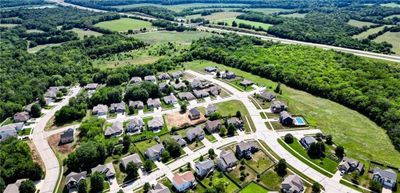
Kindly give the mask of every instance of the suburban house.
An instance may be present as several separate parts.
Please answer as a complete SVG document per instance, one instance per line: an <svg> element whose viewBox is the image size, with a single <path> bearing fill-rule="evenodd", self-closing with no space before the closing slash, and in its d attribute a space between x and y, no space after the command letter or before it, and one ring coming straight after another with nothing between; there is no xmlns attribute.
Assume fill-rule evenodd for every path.
<svg viewBox="0 0 400 193"><path fill-rule="evenodd" d="M383 170L379 168L374 168L373 171L372 179L381 183L382 186L389 189L393 189L396 185L397 179L397 173L390 169L387 169Z"/></svg>
<svg viewBox="0 0 400 193"><path fill-rule="evenodd" d="M215 133L219 131L221 127L221 121L219 120L212 120L214 121L207 120L207 122L205 124L205 129L210 133Z"/></svg>
<svg viewBox="0 0 400 193"><path fill-rule="evenodd" d="M161 103L159 98L151 99L150 97L147 101L147 103L148 109L152 109L156 108L157 109L161 107Z"/></svg>
<svg viewBox="0 0 400 193"><path fill-rule="evenodd" d="M156 82L156 80L157 80L155 76L151 75L147 76L145 76L144 79L145 81Z"/></svg>
<svg viewBox="0 0 400 193"><path fill-rule="evenodd" d="M14 122L18 123L19 122L25 122L29 120L30 118L30 117L29 113L24 111L25 112L19 112L15 114L14 114L13 118Z"/></svg>
<svg viewBox="0 0 400 193"><path fill-rule="evenodd" d="M265 101L270 102L276 98L276 95L270 92L268 92L265 90L263 90L259 95L261 99L263 99Z"/></svg>
<svg viewBox="0 0 400 193"><path fill-rule="evenodd" d="M200 140L204 139L205 135L205 133L202 127L200 126L202 125L199 125L195 127L190 129L186 132L187 136L187 139L190 141L192 141L196 139Z"/></svg>
<svg viewBox="0 0 400 193"><path fill-rule="evenodd" d="M206 67L203 69L207 72L216 72L217 70L217 68L215 67L208 66L210 67Z"/></svg>
<svg viewBox="0 0 400 193"><path fill-rule="evenodd" d="M132 77L130 80L131 83L138 83L142 82L142 78L137 76L136 77Z"/></svg>
<svg viewBox="0 0 400 193"><path fill-rule="evenodd" d="M242 80L242 82L241 80L239 84L246 87L249 86L253 85L253 82L249 80L245 79Z"/></svg>
<svg viewBox="0 0 400 193"><path fill-rule="evenodd" d="M164 146L160 144L157 144L149 148L145 151L145 157L146 157L151 160L154 161L159 160L163 151L164 151Z"/></svg>
<svg viewBox="0 0 400 193"><path fill-rule="evenodd" d="M9 184L8 184L4 190L4 192L2 193L17 193L21 192L19 190L19 188L22 182L26 181L28 179L21 179L17 180L15 183Z"/></svg>
<svg viewBox="0 0 400 193"><path fill-rule="evenodd" d="M206 116L210 116L211 114L215 113L217 109L215 105L213 104L209 104L206 108L206 113L205 114Z"/></svg>
<svg viewBox="0 0 400 193"><path fill-rule="evenodd" d="M220 170L223 171L228 171L233 167L237 165L238 161L238 160L235 156L233 152L229 151L224 151L223 149L220 154L220 158L218 159L217 164Z"/></svg>
<svg viewBox="0 0 400 193"><path fill-rule="evenodd" d="M153 186L151 190L148 191L148 193L171 193L169 189L161 183L157 183L157 184Z"/></svg>
<svg viewBox="0 0 400 193"><path fill-rule="evenodd" d="M190 92L180 92L182 93L178 93L178 98L182 100L186 100L189 101L194 100L196 99L194 95Z"/></svg>
<svg viewBox="0 0 400 193"><path fill-rule="evenodd" d="M173 86L175 90L181 90L187 88L186 84L182 82L177 83L179 84L174 84Z"/></svg>
<svg viewBox="0 0 400 193"><path fill-rule="evenodd" d="M88 172L84 171L79 173L73 172L69 173L65 178L65 186L69 189L77 187L78 183L82 180L85 180Z"/></svg>
<svg viewBox="0 0 400 193"><path fill-rule="evenodd" d="M209 87L214 85L214 84L207 80L203 79L195 78L197 79L194 79L191 83L191 88L194 89L202 89L209 88Z"/></svg>
<svg viewBox="0 0 400 193"><path fill-rule="evenodd" d="M362 173L364 170L364 165L360 162L357 160L351 159L347 157L344 157L339 165L339 170L346 173L349 172L358 171L356 172Z"/></svg>
<svg viewBox="0 0 400 193"><path fill-rule="evenodd" d="M187 142L181 137L183 136L177 135L173 135L172 134L171 139L178 143L181 147L183 147L187 145ZM167 140L163 141L163 144L166 145L166 141Z"/></svg>
<svg viewBox="0 0 400 193"><path fill-rule="evenodd" d="M222 89L218 86L210 86L212 87L208 88L209 93L214 96L216 96L220 94L221 90Z"/></svg>
<svg viewBox="0 0 400 193"><path fill-rule="evenodd" d="M137 117L135 117L129 121L127 125L126 132L131 133L139 133L141 132L144 125L144 123L142 119L143 118Z"/></svg>
<svg viewBox="0 0 400 193"><path fill-rule="evenodd" d="M226 124L227 126L232 125L236 128L238 129L242 129L244 125L242 120L236 117L232 117L227 119L226 120Z"/></svg>
<svg viewBox="0 0 400 193"><path fill-rule="evenodd" d="M92 112L93 116L94 115L100 116L107 115L108 109L107 105L99 104L98 105L93 107Z"/></svg>
<svg viewBox="0 0 400 193"><path fill-rule="evenodd" d="M177 104L178 100L172 93L169 95L164 97L163 99L166 104Z"/></svg>
<svg viewBox="0 0 400 193"><path fill-rule="evenodd" d="M170 79L170 76L166 73L160 73L162 74L158 75L158 79L161 80L166 80Z"/></svg>
<svg viewBox="0 0 400 193"><path fill-rule="evenodd" d="M121 101L123 102L117 103L112 103L110 107L110 111L113 113L124 113L125 111L125 102Z"/></svg>
<svg viewBox="0 0 400 193"><path fill-rule="evenodd" d="M202 178L206 177L211 173L214 171L214 162L212 160L208 159L205 160L200 162L196 162L195 165L195 167L196 175Z"/></svg>
<svg viewBox="0 0 400 193"><path fill-rule="evenodd" d="M5 141L7 139L11 137L17 137L17 131L22 130L24 124L22 123L14 123L6 125L0 127L0 142Z"/></svg>
<svg viewBox="0 0 400 193"><path fill-rule="evenodd" d="M242 141L236 145L236 156L239 158L243 158L250 159L253 153L257 152L259 149L256 143L254 142L248 142Z"/></svg>
<svg viewBox="0 0 400 193"><path fill-rule="evenodd" d="M162 117L154 117L152 120L148 121L148 129L151 131L156 132L162 129L164 125L164 121Z"/></svg>
<svg viewBox="0 0 400 193"><path fill-rule="evenodd" d="M287 110L287 106L282 102L277 100L273 100L275 101L272 101L271 105L270 109L271 107L271 112L276 113L281 113L279 112L285 111Z"/></svg>
<svg viewBox="0 0 400 193"><path fill-rule="evenodd" d="M197 108L193 108L189 110L189 118L192 120L199 119L201 114L199 110Z"/></svg>
<svg viewBox="0 0 400 193"><path fill-rule="evenodd" d="M184 74L180 71L176 71L171 73L171 77L174 79L178 79Z"/></svg>
<svg viewBox="0 0 400 193"><path fill-rule="evenodd" d="M232 72L227 72L223 73L221 77L224 79L232 79L236 78L236 74Z"/></svg>
<svg viewBox="0 0 400 193"><path fill-rule="evenodd" d="M209 96L209 94L206 89L202 89L204 90L195 90L193 91L194 95L198 98L204 98Z"/></svg>
<svg viewBox="0 0 400 193"><path fill-rule="evenodd" d="M104 174L107 179L111 179L115 177L115 171L112 163L109 163L104 165L100 164L95 167L91 169L91 173L93 174L95 172L99 172L103 174Z"/></svg>
<svg viewBox="0 0 400 193"><path fill-rule="evenodd" d="M60 139L60 144L64 144L73 142L74 138L74 129L70 128L68 129L61 134Z"/></svg>
<svg viewBox="0 0 400 193"><path fill-rule="evenodd" d="M294 120L292 116L286 111L281 111L280 114L279 118L279 122L283 125L287 126L292 125Z"/></svg>
<svg viewBox="0 0 400 193"><path fill-rule="evenodd" d="M298 176L294 175L289 175L285 177L283 182L281 184L282 192L287 193L299 193L303 192L304 188L304 184L303 182Z"/></svg>
<svg viewBox="0 0 400 193"><path fill-rule="evenodd" d="M107 127L105 131L105 134L103 134L107 137L117 136L122 134L123 130L123 123L119 121L117 121L113 123L111 127Z"/></svg>
<svg viewBox="0 0 400 193"><path fill-rule="evenodd" d="M129 101L129 107L133 107L135 109L143 109L144 107L144 103L141 101Z"/></svg>
<svg viewBox="0 0 400 193"><path fill-rule="evenodd" d="M121 159L121 164L126 170L126 168L128 164L128 163L132 162L138 166L139 167L140 167L144 164L143 163L140 157L137 153L130 155L125 157Z"/></svg>
<svg viewBox="0 0 400 193"><path fill-rule="evenodd" d="M317 142L315 138L311 136L306 136L300 139L300 143L302 144L304 148L308 149L310 146L312 144Z"/></svg>
<svg viewBox="0 0 400 193"><path fill-rule="evenodd" d="M196 185L195 178L192 172L190 171L189 171L182 173L178 173L173 176L172 181L173 184L177 191L182 192L183 192L192 187Z"/></svg>
<svg viewBox="0 0 400 193"><path fill-rule="evenodd" d="M87 84L84 88L87 90L96 90L97 89L99 85L96 83L91 83Z"/></svg>
<svg viewBox="0 0 400 193"><path fill-rule="evenodd" d="M169 89L169 85L166 83L161 83L157 86L159 87L159 91L161 92L165 92Z"/></svg>

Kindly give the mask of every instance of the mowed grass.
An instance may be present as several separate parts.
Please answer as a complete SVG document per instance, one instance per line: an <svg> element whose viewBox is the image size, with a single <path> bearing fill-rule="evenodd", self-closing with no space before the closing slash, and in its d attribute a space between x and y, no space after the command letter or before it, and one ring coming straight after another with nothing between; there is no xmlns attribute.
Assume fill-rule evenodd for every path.
<svg viewBox="0 0 400 193"><path fill-rule="evenodd" d="M207 188L211 188L221 183L222 183L226 192L234 192L238 190L240 188L222 173L217 170L215 170L212 175L208 177L203 179L202 182Z"/></svg>
<svg viewBox="0 0 400 193"><path fill-rule="evenodd" d="M240 19L232 18L228 18L230 19L226 19L216 20L216 22L220 22L222 21L227 23L229 25L227 26L232 26L232 22L234 21L239 25L240 23L247 24L248 24L257 28L260 27L264 28L262 29L267 29L272 26L274 25L270 24L258 22L249 21Z"/></svg>
<svg viewBox="0 0 400 193"><path fill-rule="evenodd" d="M346 23L352 26L358 27L360 28L364 26L370 26L374 24L375 23L360 21L351 19Z"/></svg>
<svg viewBox="0 0 400 193"><path fill-rule="evenodd" d="M379 36L372 41L379 42L387 42L393 45L392 51L395 52L396 55L400 55L400 32L387 32L382 35Z"/></svg>
<svg viewBox="0 0 400 193"><path fill-rule="evenodd" d="M99 36L103 34L95 31L89 30L85 30L78 28L74 28L71 30L69 30L74 32L77 33L79 38L82 39L86 36Z"/></svg>
<svg viewBox="0 0 400 193"><path fill-rule="evenodd" d="M205 16L201 16L200 14L192 15L191 15L185 18L191 19L192 18L198 18L200 17L211 21L215 21L219 20L235 18L242 13L238 12L216 12L218 13L213 13L209 15Z"/></svg>
<svg viewBox="0 0 400 193"><path fill-rule="evenodd" d="M246 4L229 4L211 3L192 3L173 5L164 5L148 3L140 3L138 4L122 5L114 6L112 7L119 8L128 8L144 6L153 6L166 8L176 12L179 12L183 10L184 9L196 7L218 6L234 5L239 6L246 6Z"/></svg>
<svg viewBox="0 0 400 193"><path fill-rule="evenodd" d="M95 24L95 26L113 31L119 31L117 32L132 30L137 30L141 28L149 28L152 26L151 23L146 21L128 18L122 18L120 19L106 21Z"/></svg>
<svg viewBox="0 0 400 193"><path fill-rule="evenodd" d="M267 193L268 191L266 189L259 185L254 182L251 183L241 190L240 193Z"/></svg>
<svg viewBox="0 0 400 193"><path fill-rule="evenodd" d="M283 14L279 16L285 17L300 18L304 18L306 14L304 13L294 13L290 14Z"/></svg>
<svg viewBox="0 0 400 193"><path fill-rule="evenodd" d="M387 163L400 168L400 153L394 147L384 129L380 127L363 115L342 105L332 101L311 95L311 94L282 85L282 93L281 97L288 102L289 110L294 114L300 114L307 120L310 126L319 128L326 134L331 134L336 144L344 146L347 156L361 161L367 163L369 159ZM198 61L185 64L186 69L201 70L208 66L217 66L221 69L226 69L235 73L238 75L250 80L257 84L265 86L272 89L276 87L277 83L267 79L233 68L227 67L223 65L207 61Z"/></svg>
<svg viewBox="0 0 400 193"><path fill-rule="evenodd" d="M273 8L254 8L250 9L246 9L248 10L257 12L261 12L265 14L270 14L286 11L290 11L293 9L289 9Z"/></svg>
<svg viewBox="0 0 400 193"><path fill-rule="evenodd" d="M378 32L382 30L383 30L384 26L379 26L381 27L372 28L359 34L353 36L353 38L361 39L365 39L370 35Z"/></svg>
<svg viewBox="0 0 400 193"><path fill-rule="evenodd" d="M209 37L213 35L212 33L196 31L175 32L167 31L159 31L157 32L153 32L143 33L134 35L132 36L136 38L150 44L158 43L175 42L183 44L189 44L194 40L196 40L205 37Z"/></svg>

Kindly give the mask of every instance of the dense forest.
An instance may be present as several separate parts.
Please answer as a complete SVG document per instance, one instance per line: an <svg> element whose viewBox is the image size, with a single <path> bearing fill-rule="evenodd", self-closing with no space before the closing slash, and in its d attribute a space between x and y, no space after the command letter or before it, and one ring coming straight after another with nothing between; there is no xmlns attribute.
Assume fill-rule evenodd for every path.
<svg viewBox="0 0 400 193"><path fill-rule="evenodd" d="M225 37L213 37L199 40L192 44L191 53L187 58L196 59L205 59L244 70L263 77L286 84L289 86L335 101L358 111L364 114L387 130L388 134L396 148L400 151L400 105L399 101L400 97L400 69L396 66L392 64L374 60L367 59L348 54L297 45L285 45L259 42L261 40L245 37L241 37L233 35Z"/></svg>
<svg viewBox="0 0 400 193"><path fill-rule="evenodd" d="M11 7L21 6L30 5L40 5L45 3L45 1L43 0L4 0L0 1L0 8Z"/></svg>

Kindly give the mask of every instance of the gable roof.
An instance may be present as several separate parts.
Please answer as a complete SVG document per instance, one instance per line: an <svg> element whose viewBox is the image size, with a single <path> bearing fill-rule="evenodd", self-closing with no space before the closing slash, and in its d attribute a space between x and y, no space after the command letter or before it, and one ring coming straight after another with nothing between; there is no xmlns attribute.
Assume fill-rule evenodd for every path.
<svg viewBox="0 0 400 193"><path fill-rule="evenodd" d="M15 122L26 122L30 117L29 113L25 111L21 112L19 112L15 114L14 114L13 118Z"/></svg>
<svg viewBox="0 0 400 193"><path fill-rule="evenodd" d="M148 121L148 124L149 128L153 128L162 127L164 125L164 121L162 117L154 117L152 120Z"/></svg>
<svg viewBox="0 0 400 193"><path fill-rule="evenodd" d="M200 111L196 108L193 108L189 110L189 113L193 116L199 116L200 115Z"/></svg>
<svg viewBox="0 0 400 193"><path fill-rule="evenodd" d="M140 157L136 152L135 154L129 155L121 159L121 164L122 164L125 169L130 161L131 162L132 162L136 164L141 165L142 163L142 161Z"/></svg>
<svg viewBox="0 0 400 193"><path fill-rule="evenodd" d="M225 150L221 151L220 155L220 159L221 159L226 163L224 164L229 165L238 161L233 152L229 151L223 151Z"/></svg>
<svg viewBox="0 0 400 193"><path fill-rule="evenodd" d="M100 113L105 113L109 110L108 109L107 105L99 104L98 105L93 107L92 111L96 113L102 112Z"/></svg>
<svg viewBox="0 0 400 193"><path fill-rule="evenodd" d="M112 135L118 134L116 133L121 133L123 130L123 123L119 121L115 121L117 122L114 122L112 126L107 128L105 132L106 137L107 136Z"/></svg>
<svg viewBox="0 0 400 193"><path fill-rule="evenodd" d="M175 184L179 186L187 182L192 182L196 179L195 178L192 172L190 171L189 171L182 173L178 173L174 175L172 179Z"/></svg>
<svg viewBox="0 0 400 193"><path fill-rule="evenodd" d="M91 170L92 173L97 172L98 172L102 173L106 175L106 177L110 177L115 175L115 171L112 163L109 163L104 165L100 164L93 168Z"/></svg>
<svg viewBox="0 0 400 193"><path fill-rule="evenodd" d="M172 93L169 95L164 97L163 99L165 103L174 103L178 101L178 100Z"/></svg>
<svg viewBox="0 0 400 193"><path fill-rule="evenodd" d="M153 75L148 75L150 76L145 76L144 79L146 81L156 81L156 77Z"/></svg>
<svg viewBox="0 0 400 193"><path fill-rule="evenodd" d="M197 136L204 135L204 131L201 126L202 125L199 125L195 127L190 129L187 131L187 135L195 135Z"/></svg>
<svg viewBox="0 0 400 193"><path fill-rule="evenodd" d="M87 173L88 172L84 171L79 173L73 172L69 173L66 177L65 184L69 184L71 182L76 182L74 183L78 182L83 179L86 179Z"/></svg>
<svg viewBox="0 0 400 193"><path fill-rule="evenodd" d="M90 90L95 90L98 86L98 84L96 83L90 83L86 85L85 88L85 89Z"/></svg>
<svg viewBox="0 0 400 193"><path fill-rule="evenodd" d="M8 184L6 188L5 188L3 193L19 193L19 188L22 182L28 180L26 179L21 179L17 180L15 183L9 184Z"/></svg>
<svg viewBox="0 0 400 193"><path fill-rule="evenodd" d="M153 189L148 191L148 193L171 193L169 189L161 183L157 183L153 188Z"/></svg>
<svg viewBox="0 0 400 193"><path fill-rule="evenodd" d="M178 93L178 96L180 99L193 100L195 99L195 96L190 92L180 92L182 93Z"/></svg>
<svg viewBox="0 0 400 193"><path fill-rule="evenodd" d="M206 111L209 113L213 113L216 112L217 109L215 105L214 104L210 104L206 107Z"/></svg>
<svg viewBox="0 0 400 193"><path fill-rule="evenodd" d="M200 162L196 162L195 165L196 168L199 168L203 170L209 170L213 168L214 166L214 162L212 160L208 159L205 160Z"/></svg>
<svg viewBox="0 0 400 193"><path fill-rule="evenodd" d="M303 185L303 181L296 175L290 175L286 177L285 176L284 182L283 180L282 184L286 184L289 185L291 190L295 190L292 192L300 192L304 189Z"/></svg>
<svg viewBox="0 0 400 193"><path fill-rule="evenodd" d="M137 76L133 77L129 80L131 81L129 82L136 83L142 82L142 78Z"/></svg>
<svg viewBox="0 0 400 193"><path fill-rule="evenodd" d="M110 108L116 111L121 110L125 110L125 102L121 101L123 102L117 103L112 103Z"/></svg>
<svg viewBox="0 0 400 193"><path fill-rule="evenodd" d="M268 92L265 90L263 90L260 94L261 98L271 101L272 99L276 98L276 95L270 92Z"/></svg>
<svg viewBox="0 0 400 193"><path fill-rule="evenodd" d="M161 106L161 103L159 98L154 98L156 99L149 98L147 101L147 105L151 107L157 107Z"/></svg>
<svg viewBox="0 0 400 193"><path fill-rule="evenodd" d="M280 115L281 119L287 119L288 118L293 119L291 115L286 111L282 111L281 113L280 111Z"/></svg>
<svg viewBox="0 0 400 193"><path fill-rule="evenodd" d="M387 179L392 179L394 181L398 180L397 179L397 173L390 169L387 169L383 170L377 167L373 169L373 173L374 175L378 175L382 178Z"/></svg>
<svg viewBox="0 0 400 193"><path fill-rule="evenodd" d="M71 128L68 129L61 134L61 138L70 138L74 136L74 130Z"/></svg>
<svg viewBox="0 0 400 193"><path fill-rule="evenodd" d="M148 157L153 157L162 153L162 151L164 148L165 147L161 144L157 144L153 146L148 148L145 153Z"/></svg>
<svg viewBox="0 0 400 193"><path fill-rule="evenodd" d="M305 142L305 143L309 145L313 143L317 142L315 138L311 136L306 136L300 139Z"/></svg>

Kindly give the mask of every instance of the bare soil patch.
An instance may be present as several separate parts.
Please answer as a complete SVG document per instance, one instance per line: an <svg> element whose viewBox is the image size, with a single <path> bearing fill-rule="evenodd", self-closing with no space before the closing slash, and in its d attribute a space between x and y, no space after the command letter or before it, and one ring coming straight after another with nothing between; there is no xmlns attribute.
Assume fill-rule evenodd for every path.
<svg viewBox="0 0 400 193"><path fill-rule="evenodd" d="M207 120L202 112L200 115L200 118L195 120L191 120L189 117L189 112L187 111L186 113L176 112L167 114L165 117L168 127L173 127L182 128L190 126L192 126L203 123L204 122Z"/></svg>

